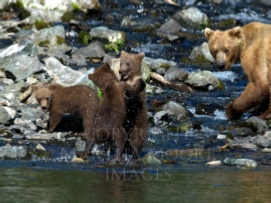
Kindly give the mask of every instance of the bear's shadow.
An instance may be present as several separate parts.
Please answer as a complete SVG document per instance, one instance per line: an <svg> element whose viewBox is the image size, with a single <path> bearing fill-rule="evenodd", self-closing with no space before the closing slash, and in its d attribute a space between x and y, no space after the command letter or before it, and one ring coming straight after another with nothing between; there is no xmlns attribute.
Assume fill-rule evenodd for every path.
<svg viewBox="0 0 271 203"><path fill-rule="evenodd" d="M55 132L65 132L69 131L78 132L82 132L84 128L83 127L83 122L82 118L79 118L74 116L70 114L64 114L60 122L56 127Z"/></svg>

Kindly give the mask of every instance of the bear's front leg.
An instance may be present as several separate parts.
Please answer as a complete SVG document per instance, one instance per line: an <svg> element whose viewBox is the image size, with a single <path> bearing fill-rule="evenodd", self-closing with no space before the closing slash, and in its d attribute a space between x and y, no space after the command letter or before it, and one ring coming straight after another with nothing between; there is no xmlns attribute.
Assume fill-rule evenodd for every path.
<svg viewBox="0 0 271 203"><path fill-rule="evenodd" d="M62 114L56 113L52 113L50 114L49 125L48 132L52 133L55 129L57 125L61 122L62 116Z"/></svg>
<svg viewBox="0 0 271 203"><path fill-rule="evenodd" d="M121 128L120 130L116 130L119 132L114 132L113 144L114 146L115 152L113 160L109 161L112 163L119 163L124 164L125 162L123 158L122 157L123 152L124 148L125 140L125 130Z"/></svg>
<svg viewBox="0 0 271 203"><path fill-rule="evenodd" d="M238 98L228 105L226 110L226 114L229 119L239 119L242 115L244 113L260 104L264 99L268 93L268 86L260 84L261 83L254 83L250 82L247 86L243 92Z"/></svg>

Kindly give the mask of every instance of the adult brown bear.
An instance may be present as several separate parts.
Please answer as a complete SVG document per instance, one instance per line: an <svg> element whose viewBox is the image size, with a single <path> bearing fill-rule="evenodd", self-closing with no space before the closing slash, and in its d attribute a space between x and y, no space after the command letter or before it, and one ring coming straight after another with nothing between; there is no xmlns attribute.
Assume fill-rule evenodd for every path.
<svg viewBox="0 0 271 203"><path fill-rule="evenodd" d="M230 69L234 61L240 61L244 71L248 78L248 83L244 91L240 96L227 106L226 113L229 119L239 119L242 115L245 112L260 105L266 98L269 99L269 108L262 114L259 117L263 119L271 118L271 33L271 25L258 22L253 22L241 27L235 27L226 31L214 30L207 28L203 31L207 39L211 53L215 59L218 67L222 69Z"/></svg>

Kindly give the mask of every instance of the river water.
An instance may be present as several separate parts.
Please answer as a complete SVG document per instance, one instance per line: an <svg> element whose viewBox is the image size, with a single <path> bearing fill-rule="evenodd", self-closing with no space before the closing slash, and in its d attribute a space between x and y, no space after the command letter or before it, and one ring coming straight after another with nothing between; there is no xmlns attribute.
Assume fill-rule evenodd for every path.
<svg viewBox="0 0 271 203"><path fill-rule="evenodd" d="M247 170L226 166L208 167L203 164L214 159L224 158L231 155L226 153L218 155L214 153L208 157L193 158L189 160L177 159L177 164L160 166L114 167L106 164L94 156L89 163L71 163L71 159L74 155L72 151L74 144L60 147L56 144L52 145L44 143L45 148L53 154L53 158L47 161L41 160L20 161L0 160L0 202L6 203L21 202L110 202L219 202L270 202L271 174L270 167L262 165L253 170ZM227 88L223 91L198 91L194 94L186 94L167 89L163 95L148 95L148 103L149 107L152 100L177 101L194 114L193 121L195 126L202 126L185 132L170 132L161 128L162 132L158 134L149 133L149 138L156 140L155 144L147 143L141 155L151 152L156 153L170 149L182 149L192 147L205 147L209 144L206 140L216 136L224 130L226 126L236 124L240 121L229 122L224 115L225 107L231 99L237 97L242 91L246 84L246 78L243 73L240 64L235 64L232 70L225 72L213 71L223 82ZM128 51L135 52L143 51L147 57L162 58L180 63L180 59L188 56L193 47L201 44L205 40L201 31L194 31L199 36L194 41L189 38L172 43L160 43L158 38L151 33L145 32L134 33L130 30L119 25L120 21L124 16L129 16L143 23L149 22L151 18L148 14L153 13L156 9L160 11L157 21L162 23L179 9L168 5L154 5L146 2L137 7L127 1L102 1L104 5L103 18L114 20L97 22L112 29L117 29L125 31L127 35L127 43L124 48ZM198 7L208 15L212 21L217 21L234 18L243 23L253 21L270 22L268 8L253 0L233 5L235 1L228 1L222 5L211 5L207 3L199 3ZM200 64L190 65L180 64L181 68L189 72L203 68ZM197 107L202 104L211 107L211 111L206 114L197 113ZM240 155L241 157L262 159L264 155L252 155L245 152ZM195 1L179 1L182 6ZM244 120L251 114L247 113L241 120ZM8 46L11 42L6 42L3 46ZM1 146L7 144L0 142ZM60 149L65 149L63 153Z"/></svg>
<svg viewBox="0 0 271 203"><path fill-rule="evenodd" d="M23 163L19 163L12 167L0 167L0 188L1 202L5 203L22 202L129 202L214 202L270 202L271 170L264 168L253 170L241 170L234 168L230 168L218 167L214 168L198 167L181 167L177 170L171 167L159 168L143 168L139 169L127 168L107 168L97 169L73 165L66 165L49 168L42 166L28 166Z"/></svg>

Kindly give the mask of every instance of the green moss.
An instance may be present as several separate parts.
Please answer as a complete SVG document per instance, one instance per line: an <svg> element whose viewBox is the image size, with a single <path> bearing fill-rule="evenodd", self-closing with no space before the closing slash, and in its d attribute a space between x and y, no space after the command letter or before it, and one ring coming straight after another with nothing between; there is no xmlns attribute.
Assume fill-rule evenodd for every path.
<svg viewBox="0 0 271 203"><path fill-rule="evenodd" d="M16 3L16 7L20 9L23 9L24 7L24 5L22 1L21 0L17 0Z"/></svg>
<svg viewBox="0 0 271 203"><path fill-rule="evenodd" d="M61 18L62 21L65 22L70 22L70 20L74 19L74 13L73 13L69 11L67 12L65 12Z"/></svg>
<svg viewBox="0 0 271 203"><path fill-rule="evenodd" d="M80 10L79 6L74 2L71 2L71 4L73 12L80 11Z"/></svg>
<svg viewBox="0 0 271 203"><path fill-rule="evenodd" d="M120 39L116 42L114 43L105 44L105 46L106 50L110 51L114 51L118 53L120 50L121 46L125 45L124 44L124 39Z"/></svg>
<svg viewBox="0 0 271 203"><path fill-rule="evenodd" d="M84 44L87 45L89 44L90 36L87 32L83 31L80 31L78 37L79 42Z"/></svg>
<svg viewBox="0 0 271 203"><path fill-rule="evenodd" d="M44 22L46 21L40 20L36 20L35 23L36 29L40 30L41 29L49 27L49 23Z"/></svg>
<svg viewBox="0 0 271 203"><path fill-rule="evenodd" d="M169 126L168 129L170 132L185 132L189 130L192 126L191 127L191 123L186 122L178 126Z"/></svg>
<svg viewBox="0 0 271 203"><path fill-rule="evenodd" d="M45 41L41 41L38 45L41 47L48 47L50 45L50 41L48 40L43 40Z"/></svg>
<svg viewBox="0 0 271 203"><path fill-rule="evenodd" d="M217 89L221 90L225 90L225 86L223 82L220 80L219 79L219 83Z"/></svg>
<svg viewBox="0 0 271 203"><path fill-rule="evenodd" d="M57 36L57 45L63 45L61 44L65 43L65 39L62 37L57 35L56 38Z"/></svg>

